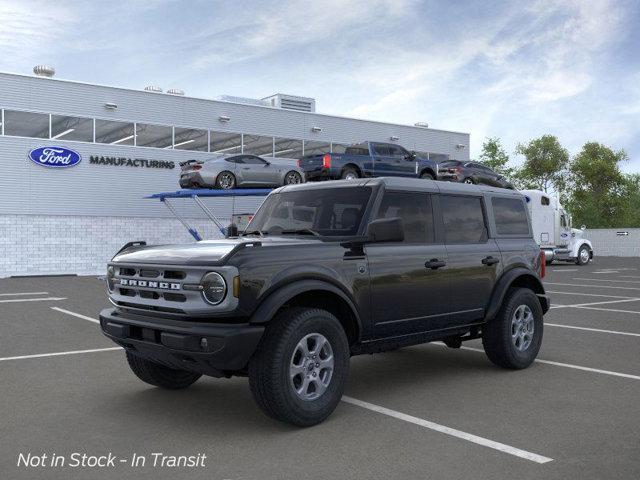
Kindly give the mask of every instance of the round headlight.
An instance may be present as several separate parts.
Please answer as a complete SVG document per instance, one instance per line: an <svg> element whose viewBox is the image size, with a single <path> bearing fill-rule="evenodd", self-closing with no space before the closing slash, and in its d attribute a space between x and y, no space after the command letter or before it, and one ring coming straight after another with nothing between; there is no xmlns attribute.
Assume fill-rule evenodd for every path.
<svg viewBox="0 0 640 480"><path fill-rule="evenodd" d="M106 279L107 285L109 292L113 292L114 290L114 285L115 267L113 266L108 266L107 271L107 275Z"/></svg>
<svg viewBox="0 0 640 480"><path fill-rule="evenodd" d="M203 288L202 293L205 300L210 304L217 305L223 301L226 295L227 287L225 280L220 274L213 272L208 272L202 279L201 284Z"/></svg>

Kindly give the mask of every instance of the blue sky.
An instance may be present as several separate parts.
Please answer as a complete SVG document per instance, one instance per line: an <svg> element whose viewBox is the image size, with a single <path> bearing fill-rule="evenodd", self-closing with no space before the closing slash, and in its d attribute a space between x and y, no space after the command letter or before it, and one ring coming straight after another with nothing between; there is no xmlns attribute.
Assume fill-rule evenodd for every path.
<svg viewBox="0 0 640 480"><path fill-rule="evenodd" d="M71 2L0 0L0 71L30 73L34 64L54 64L59 78L137 88L150 84L184 89L188 95L212 98L222 94L256 97L282 92L315 97L319 112L409 124L425 120L431 127L471 132L471 155L477 155L485 136L500 136L511 155L516 144L546 133L555 134L574 155L586 141L598 141L628 152L630 159L622 168L628 172L640 171L640 0L490 1L339 0L303 1L176 1L164 0Z"/></svg>

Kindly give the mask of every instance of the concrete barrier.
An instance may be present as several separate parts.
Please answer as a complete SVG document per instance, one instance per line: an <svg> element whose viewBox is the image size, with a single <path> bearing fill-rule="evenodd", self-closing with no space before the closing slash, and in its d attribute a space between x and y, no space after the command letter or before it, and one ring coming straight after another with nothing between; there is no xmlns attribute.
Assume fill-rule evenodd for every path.
<svg viewBox="0 0 640 480"><path fill-rule="evenodd" d="M636 257L640 257L640 228L597 229L591 229L587 228L585 232L584 237L592 242L595 256Z"/></svg>

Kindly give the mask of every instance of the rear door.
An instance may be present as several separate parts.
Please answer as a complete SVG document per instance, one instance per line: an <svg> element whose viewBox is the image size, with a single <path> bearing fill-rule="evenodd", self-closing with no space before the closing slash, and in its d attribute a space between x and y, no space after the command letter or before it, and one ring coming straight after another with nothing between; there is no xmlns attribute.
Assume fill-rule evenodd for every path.
<svg viewBox="0 0 640 480"><path fill-rule="evenodd" d="M495 240L488 235L486 208L482 195L471 195L443 194L438 198L443 221L445 240L448 259L446 273L451 286L451 325L462 325L482 320L500 269L501 255Z"/></svg>
<svg viewBox="0 0 640 480"><path fill-rule="evenodd" d="M374 243L366 245L366 251L370 272L371 308L375 334L378 338L391 337L443 328L448 324L449 290L449 279L447 273L447 256L445 247L440 237L440 232L436 232L432 206L434 196L425 192L404 192L386 190L376 216L378 218L401 218L404 225L405 240L401 243Z"/></svg>
<svg viewBox="0 0 640 480"><path fill-rule="evenodd" d="M387 144L371 143L370 148L374 165L374 176L378 177L383 176L393 176L393 170L392 166L395 159L390 154L389 148Z"/></svg>

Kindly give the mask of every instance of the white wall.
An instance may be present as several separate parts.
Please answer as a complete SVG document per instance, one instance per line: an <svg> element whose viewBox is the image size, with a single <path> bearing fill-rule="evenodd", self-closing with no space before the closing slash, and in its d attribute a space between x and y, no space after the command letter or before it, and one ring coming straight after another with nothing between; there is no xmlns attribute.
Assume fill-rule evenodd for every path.
<svg viewBox="0 0 640 480"><path fill-rule="evenodd" d="M621 228L617 229L586 229L584 237L592 242L595 256L640 257L640 228ZM628 232L628 235L619 235L619 233Z"/></svg>
<svg viewBox="0 0 640 480"><path fill-rule="evenodd" d="M19 275L42 275L65 274L94 275L105 274L106 263L125 243L135 240L144 240L151 244L184 243L195 241L177 219L168 218L110 217L24 215L0 215L0 278ZM206 238L221 238L220 234L211 221L196 220L191 224ZM229 219L221 219L227 224Z"/></svg>

